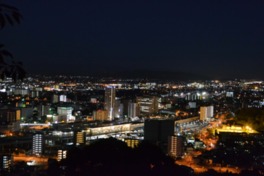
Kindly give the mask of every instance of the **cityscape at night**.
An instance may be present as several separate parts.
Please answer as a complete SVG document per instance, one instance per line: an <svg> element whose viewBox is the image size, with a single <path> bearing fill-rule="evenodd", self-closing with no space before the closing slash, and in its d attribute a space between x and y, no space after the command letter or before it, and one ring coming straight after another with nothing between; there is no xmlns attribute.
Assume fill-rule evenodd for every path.
<svg viewBox="0 0 264 176"><path fill-rule="evenodd" d="M264 71L262 67L264 63L264 1L236 1L232 0L178 1L92 1L75 2L67 0L48 1L44 0L34 1L0 0L0 175L7 176L126 176L134 175L151 176L264 176Z"/></svg>

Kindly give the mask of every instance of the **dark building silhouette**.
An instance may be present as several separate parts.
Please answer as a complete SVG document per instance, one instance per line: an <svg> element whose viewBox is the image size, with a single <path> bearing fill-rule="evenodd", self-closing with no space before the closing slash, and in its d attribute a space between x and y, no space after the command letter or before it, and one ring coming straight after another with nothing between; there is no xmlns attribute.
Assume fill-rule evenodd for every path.
<svg viewBox="0 0 264 176"><path fill-rule="evenodd" d="M156 144L159 144L163 143L167 144L169 135L170 136L173 136L174 134L174 120L166 120L148 119L150 120L145 120L144 125L144 138L145 140Z"/></svg>

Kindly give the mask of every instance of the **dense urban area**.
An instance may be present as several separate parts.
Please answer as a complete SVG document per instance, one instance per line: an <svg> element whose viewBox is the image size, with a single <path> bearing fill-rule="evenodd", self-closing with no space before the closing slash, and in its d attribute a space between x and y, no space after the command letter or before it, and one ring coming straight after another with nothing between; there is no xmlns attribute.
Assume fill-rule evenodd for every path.
<svg viewBox="0 0 264 176"><path fill-rule="evenodd" d="M262 81L243 80L221 81L217 80L180 82L139 79L131 79L97 78L85 76L41 76L35 75L26 78L22 81L13 82L12 79L6 79L0 82L0 114L1 136L0 140L1 164L1 175L137 175L246 175L255 176L264 174L264 137L263 133L264 121L264 85Z"/></svg>

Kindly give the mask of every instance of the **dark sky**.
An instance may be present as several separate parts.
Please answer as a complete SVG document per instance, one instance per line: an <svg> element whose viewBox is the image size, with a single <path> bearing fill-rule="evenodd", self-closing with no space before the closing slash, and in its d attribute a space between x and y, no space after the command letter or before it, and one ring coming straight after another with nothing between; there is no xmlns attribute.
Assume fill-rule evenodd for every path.
<svg viewBox="0 0 264 176"><path fill-rule="evenodd" d="M158 1L132 0L42 0L10 0L9 3L19 8L23 16L21 24L13 27L9 26L0 31L0 40L14 55L17 60L23 61L28 73L69 73L82 74L102 71L106 72L132 70L142 70L179 71L204 75L208 75L218 78L226 77L233 78L237 77L264 78L264 0L180 0L168 1L162 0Z"/></svg>

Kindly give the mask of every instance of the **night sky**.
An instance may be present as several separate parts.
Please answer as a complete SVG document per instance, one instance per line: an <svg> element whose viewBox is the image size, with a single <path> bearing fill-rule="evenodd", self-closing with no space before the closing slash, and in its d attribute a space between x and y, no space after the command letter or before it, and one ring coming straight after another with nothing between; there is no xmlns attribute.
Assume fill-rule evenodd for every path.
<svg viewBox="0 0 264 176"><path fill-rule="evenodd" d="M264 78L264 0L180 0L168 1L122 0L118 1L104 0L11 0L7 2L17 7L23 15L23 19L19 25L5 27L0 33L0 43L5 44L7 49L12 52L16 59L22 61L28 73L64 73L85 74L101 72L131 71L136 70L181 72L210 76L216 78Z"/></svg>

